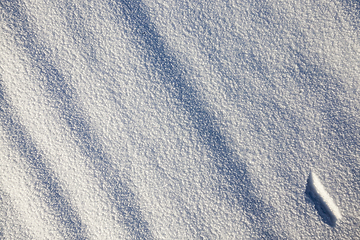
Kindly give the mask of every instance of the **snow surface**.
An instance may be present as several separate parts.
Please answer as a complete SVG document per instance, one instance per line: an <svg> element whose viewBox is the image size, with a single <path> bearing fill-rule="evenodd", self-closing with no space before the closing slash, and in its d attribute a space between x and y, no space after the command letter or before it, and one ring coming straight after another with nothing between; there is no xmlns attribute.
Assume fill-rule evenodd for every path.
<svg viewBox="0 0 360 240"><path fill-rule="evenodd" d="M359 2L355 0L241 0L58 0L0 0L0 239L360 239L360 29ZM321 184L339 209L338 214L320 188ZM333 225L333 217L342 219ZM314 170L322 182L311 174Z"/></svg>
<svg viewBox="0 0 360 240"><path fill-rule="evenodd" d="M329 218L333 224L331 225L333 225L339 220L342 218L340 210L322 184L318 176L313 172L312 171L309 177L309 194L312 194L314 198L315 202L318 201L317 205L323 205L319 207L325 209L324 214Z"/></svg>

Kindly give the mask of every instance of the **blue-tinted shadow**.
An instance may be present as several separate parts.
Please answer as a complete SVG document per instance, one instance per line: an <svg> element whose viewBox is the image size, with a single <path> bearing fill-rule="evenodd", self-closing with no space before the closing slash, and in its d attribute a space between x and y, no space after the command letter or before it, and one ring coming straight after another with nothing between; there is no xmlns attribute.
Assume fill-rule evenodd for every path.
<svg viewBox="0 0 360 240"><path fill-rule="evenodd" d="M39 79L43 84L48 92L55 101L55 105L69 128L74 139L84 155L90 160L90 167L94 169L95 175L100 180L103 190L107 193L109 198L115 206L118 213L122 219L121 223L125 225L131 236L136 239L153 239L147 223L143 218L135 195L123 180L121 180L118 170L111 164L110 159L105 153L95 133L91 130L89 125L86 121L79 106L79 101L73 89L65 80L60 70L57 69L47 55L47 49L39 43L34 32L32 23L29 22L23 5L19 1L5 0L0 2L0 6L5 13L7 25L12 29L16 42L25 52L30 59L32 66L40 72ZM49 170L45 170L42 162L36 160L41 157L40 156L34 146L25 140L24 130L17 125L10 128L11 124L8 124L10 133L16 136L16 142L20 150L27 154L29 160L33 165L41 179L44 179L43 187L47 187L48 182L52 186L56 183L50 179ZM63 202L61 202L56 206L60 214L66 214L66 208L62 206ZM57 188L49 187L49 194L58 195ZM80 237L70 239L81 239ZM8 121L13 121L10 117Z"/></svg>
<svg viewBox="0 0 360 240"><path fill-rule="evenodd" d="M219 184L215 190L220 196L224 196L229 203L241 206L244 211L248 213L249 220L254 223L253 226L260 235L269 239L277 239L277 233L271 229L271 219L267 219L266 216L272 216L272 209L261 201L252 190L254 187L251 182L246 165L239 158L229 146L225 138L220 131L218 121L206 108L205 103L200 100L197 93L191 86L186 79L185 72L169 50L165 48L166 44L156 29L144 7L141 1L119 0L109 1L110 6L114 11L119 24L124 24L130 28L129 32L140 49L145 52L147 61L151 64L152 68L158 73L163 85L166 89L186 113L190 116L193 127L198 131L199 137L212 153L214 166L218 175L216 181L226 180L224 184ZM207 234L202 232L201 226L194 226L200 231L198 235Z"/></svg>
<svg viewBox="0 0 360 240"><path fill-rule="evenodd" d="M326 136L325 140L334 157L341 161L342 164L346 164L351 169L359 169L359 161L354 157L360 150L360 133L359 116L353 115L350 108L352 104L349 100L341 96L348 96L347 91L342 83L342 80L329 75L318 66L310 59L300 52L294 49L290 49L290 54L294 55L295 62L297 69L288 69L290 73L297 83L299 88L302 89L304 95L308 98L316 99L314 106L319 112L323 114L323 119L326 125L326 131L322 132ZM360 173L357 171L351 171L355 177L354 182L359 187Z"/></svg>
<svg viewBox="0 0 360 240"><path fill-rule="evenodd" d="M59 231L65 239L87 239L85 232L85 227L82 223L80 218L77 213L72 207L63 190L59 184L59 182L52 170L46 166L46 161L43 157L40 150L37 149L31 138L19 121L14 110L7 101L4 92L3 85L0 79L0 121L9 141L26 161L26 165L29 165L28 173L34 181L36 192L47 205L57 221Z"/></svg>
<svg viewBox="0 0 360 240"><path fill-rule="evenodd" d="M336 223L336 219L328 208L325 204L321 199L314 188L313 187L310 182L310 179L308 179L308 180L305 192L306 195L311 201L315 206L316 209L322 219L323 222L333 227L334 227Z"/></svg>

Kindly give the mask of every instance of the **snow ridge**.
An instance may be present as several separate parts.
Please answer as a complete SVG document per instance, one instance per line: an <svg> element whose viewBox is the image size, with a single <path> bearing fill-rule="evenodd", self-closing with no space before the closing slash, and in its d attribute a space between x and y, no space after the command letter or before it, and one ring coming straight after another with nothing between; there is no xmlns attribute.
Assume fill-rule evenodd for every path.
<svg viewBox="0 0 360 240"><path fill-rule="evenodd" d="M319 205L317 207L321 209L320 211L323 210L323 212L319 214L323 214L327 215L331 225L335 225L336 221L337 221L343 218L342 217L340 210L334 201L321 182L318 176L313 172L311 172L308 183L311 193L314 198L315 202Z"/></svg>

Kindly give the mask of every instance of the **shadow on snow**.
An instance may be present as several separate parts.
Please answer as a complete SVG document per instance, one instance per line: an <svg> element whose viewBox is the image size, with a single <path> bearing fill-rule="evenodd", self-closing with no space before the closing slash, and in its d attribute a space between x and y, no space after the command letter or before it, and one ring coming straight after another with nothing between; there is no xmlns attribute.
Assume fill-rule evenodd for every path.
<svg viewBox="0 0 360 240"><path fill-rule="evenodd" d="M24 49L25 53L30 57L33 67L39 70L40 74L40 80L56 102L56 106L71 131L74 139L84 155L90 160L90 167L94 169L95 174L100 180L102 189L107 193L109 198L115 206L131 236L140 239L153 239L147 223L143 218L136 200L136 196L127 185L120 178L118 170L111 164L110 159L104 152L100 142L90 128L84 117L80 108L77 104L79 101L71 86L66 82L60 70L57 69L46 56L46 48L38 43L30 22L28 20L25 11L19 2L7 0L0 3L0 5L5 12L7 17L7 24L12 29L17 44ZM38 158L38 152L33 145L23 141L25 137L23 130L8 125L10 133L15 136L17 144L20 150L28 155L29 161L33 162L34 168L39 174L47 179L43 184L45 189L47 186L47 181L51 181L50 173L40 161L34 161ZM59 209L59 215L64 208L64 213L67 213L66 202L60 200L57 205ZM56 188L49 187L49 194L55 196L57 193ZM76 226L72 227L76 230ZM69 221L65 219L62 221Z"/></svg>
<svg viewBox="0 0 360 240"><path fill-rule="evenodd" d="M41 152L36 147L31 138L19 121L18 121L13 108L9 104L5 97L3 86L0 81L0 121L7 137L25 160L29 168L28 172L34 180L35 190L40 194L41 198L48 206L60 226L59 230L63 237L67 239L86 239L85 234L85 228L82 224L80 218L76 212L72 207L63 190L59 184L59 182L52 170L46 166L46 159L43 158Z"/></svg>
<svg viewBox="0 0 360 240"><path fill-rule="evenodd" d="M205 108L204 104L198 97L196 92L188 83L180 66L176 59L165 49L165 42L157 31L148 14L142 5L141 1L119 0L109 1L110 6L118 17L117 20L120 25L123 21L130 28L130 32L139 48L143 50L146 54L146 59L160 76L163 85L184 111L189 114L194 127L198 132L199 136L202 141L206 145L213 155L213 162L216 167L217 173L225 180L225 184L219 184L216 190L222 196L227 195L226 200L230 203L240 205L249 215L249 220L255 224L252 224L261 235L271 238L276 238L277 234L273 230L268 228L269 224L263 224L264 218L272 209L261 201L252 191L253 187L245 165L228 145L225 138L221 133L217 124L217 119ZM201 232L200 226L197 226L200 235L206 233Z"/></svg>

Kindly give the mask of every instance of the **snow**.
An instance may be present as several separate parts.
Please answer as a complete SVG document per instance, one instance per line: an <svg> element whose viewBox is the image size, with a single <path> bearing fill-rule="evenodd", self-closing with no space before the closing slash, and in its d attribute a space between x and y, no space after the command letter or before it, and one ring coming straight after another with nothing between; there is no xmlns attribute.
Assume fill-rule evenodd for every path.
<svg viewBox="0 0 360 240"><path fill-rule="evenodd" d="M337 222L335 221L341 220L342 217L339 209L327 191L326 191L319 178L314 172L311 172L309 178L309 186L312 192L318 200L319 204L323 205L323 207L327 213L334 224Z"/></svg>
<svg viewBox="0 0 360 240"><path fill-rule="evenodd" d="M0 5L0 239L356 239L360 237L360 150L360 78L359 5L356 1L320 0L292 1L216 0L207 1L191 0L110 0L106 1L90 0L1 0Z"/></svg>

